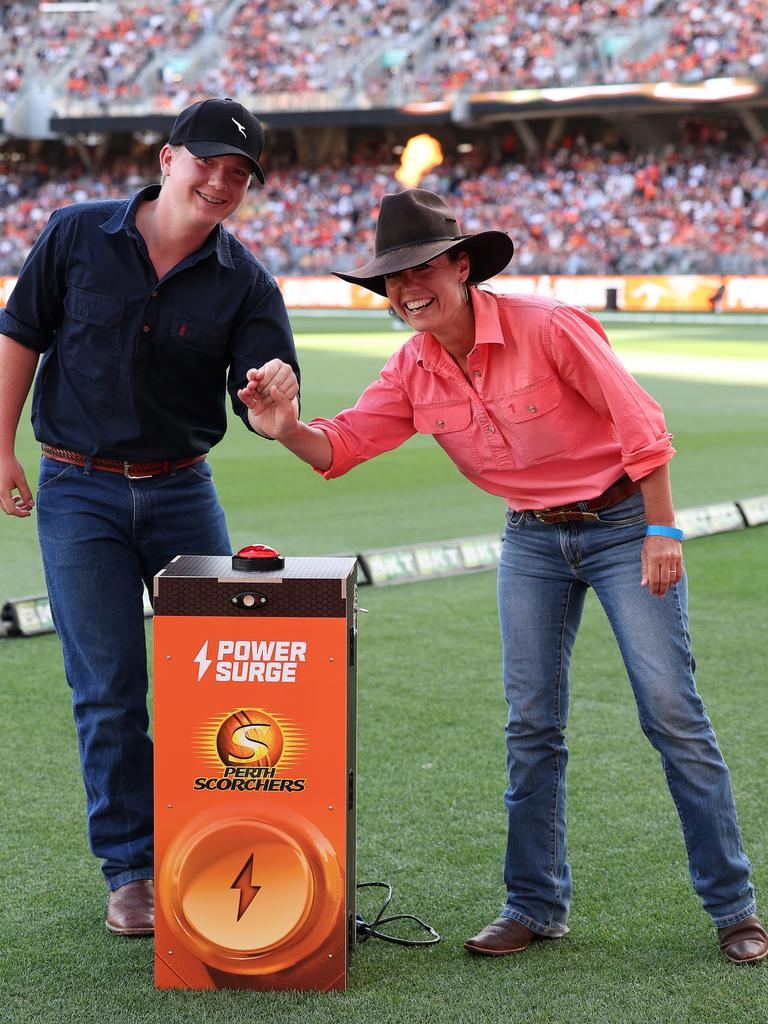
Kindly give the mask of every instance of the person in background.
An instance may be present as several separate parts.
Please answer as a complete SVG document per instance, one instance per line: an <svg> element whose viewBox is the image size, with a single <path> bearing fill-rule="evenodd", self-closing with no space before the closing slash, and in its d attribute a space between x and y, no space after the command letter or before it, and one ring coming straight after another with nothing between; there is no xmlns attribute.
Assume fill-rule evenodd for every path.
<svg viewBox="0 0 768 1024"><path fill-rule="evenodd" d="M226 390L248 430L259 429L235 393L250 378L297 404L298 366L286 309L275 281L261 263L221 225L242 204L254 175L262 184L263 129L254 114L232 99L208 99L181 111L160 154L162 185L151 185L127 200L80 203L55 211L31 252L0 319L0 503L7 514L24 519L32 514L33 495L13 450L18 421L42 354L32 402L32 422L43 452L37 495L37 524L53 620L62 645L67 680L71 688L87 805L89 839L110 891L106 927L123 936L149 935L154 927L152 746L148 733L146 654L142 589L179 553L226 554L232 548L206 456L226 431Z"/></svg>
<svg viewBox="0 0 768 1024"><path fill-rule="evenodd" d="M711 311L715 313L721 313L723 305L725 293L725 284L721 283L717 289L711 294L708 300L711 308Z"/></svg>
<svg viewBox="0 0 768 1024"><path fill-rule="evenodd" d="M500 956L524 951L534 940L565 936L572 888L566 834L566 742L570 660L588 589L593 588L609 619L629 675L643 731L657 751L681 821L693 885L713 923L726 958L737 964L755 962L768 956L768 936L757 916L749 863L742 846L728 771L694 682L681 532L676 526L667 466L675 453L660 407L637 383L614 354L599 322L580 308L535 295L497 295L476 286L506 268L514 252L510 238L498 230L465 235L444 199L423 189L409 189L383 198L376 232L375 257L364 266L338 276L389 298L391 309L415 331L350 410L305 424L276 387L268 392L276 408L266 409L263 382L256 373L239 396L280 442L330 480L418 434L432 434L468 480L503 499L507 507L498 589L507 718L507 841L504 878L508 895L500 915L464 944L475 955Z"/></svg>

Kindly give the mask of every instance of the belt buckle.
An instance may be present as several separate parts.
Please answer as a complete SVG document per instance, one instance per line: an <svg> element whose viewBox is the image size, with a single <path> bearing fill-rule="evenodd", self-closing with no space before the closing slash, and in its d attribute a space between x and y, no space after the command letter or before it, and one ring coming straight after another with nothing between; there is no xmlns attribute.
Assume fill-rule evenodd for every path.
<svg viewBox="0 0 768 1024"><path fill-rule="evenodd" d="M598 513L590 511L583 511L576 509L569 511L564 510L558 511L544 509L539 510L531 510L536 519L541 522L549 525L556 524L560 524L572 521L589 521L598 520ZM569 516L574 517L570 520Z"/></svg>
<svg viewBox="0 0 768 1024"><path fill-rule="evenodd" d="M564 513L560 512L555 512L548 509L533 509L531 511L533 515L538 521L548 525L560 522L565 522Z"/></svg>
<svg viewBox="0 0 768 1024"><path fill-rule="evenodd" d="M124 476L128 479L132 480L136 480L150 478L153 474L131 474L130 469L131 463L124 461L123 464L123 470Z"/></svg>

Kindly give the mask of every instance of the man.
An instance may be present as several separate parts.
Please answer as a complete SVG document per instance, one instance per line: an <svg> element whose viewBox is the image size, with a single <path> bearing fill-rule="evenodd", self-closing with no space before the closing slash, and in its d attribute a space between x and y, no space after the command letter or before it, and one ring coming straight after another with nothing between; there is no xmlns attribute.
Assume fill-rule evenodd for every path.
<svg viewBox="0 0 768 1024"><path fill-rule="evenodd" d="M272 275L221 225L244 201L252 176L265 181L259 162L265 139L255 116L233 100L208 99L183 110L160 154L162 184L146 187L129 200L78 204L56 211L30 253L0 321L0 503L7 515L29 517L34 499L13 449L18 420L42 353L31 409L35 435L44 447L37 499L38 530L53 618L61 640L67 679L70 684L86 793L89 838L110 892L106 927L121 935L149 935L154 925L153 890L152 745L148 736L147 683L142 588L171 558L180 553L223 554L232 550L206 456L226 429L226 390L246 426L253 431L259 421L236 397L249 371L263 389L275 387L289 400L297 401L296 355L284 303Z"/></svg>

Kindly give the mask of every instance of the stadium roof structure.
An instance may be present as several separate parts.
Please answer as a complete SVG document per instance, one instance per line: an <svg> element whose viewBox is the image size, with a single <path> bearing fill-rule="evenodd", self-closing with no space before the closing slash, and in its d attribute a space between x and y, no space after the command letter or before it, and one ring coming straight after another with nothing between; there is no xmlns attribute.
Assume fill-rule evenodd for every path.
<svg viewBox="0 0 768 1024"><path fill-rule="evenodd" d="M495 122L548 119L571 116L657 115L667 113L721 112L741 115L754 139L761 137L768 129L753 112L768 107L768 83L744 78L718 78L695 83L664 82L533 89L470 93L435 101L417 101L389 107L353 107L344 109L276 110L259 112L266 126L278 129L306 128L328 126L374 126L441 123L452 122L469 127L480 127ZM110 132L155 131L167 136L176 114L143 110L135 113L92 113L81 116L50 116L47 130L56 135L92 132Z"/></svg>

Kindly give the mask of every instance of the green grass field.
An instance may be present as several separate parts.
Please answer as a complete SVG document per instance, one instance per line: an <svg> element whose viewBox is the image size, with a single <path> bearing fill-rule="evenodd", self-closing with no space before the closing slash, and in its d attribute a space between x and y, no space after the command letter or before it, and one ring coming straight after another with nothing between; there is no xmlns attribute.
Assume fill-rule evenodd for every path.
<svg viewBox="0 0 768 1024"><path fill-rule="evenodd" d="M656 756L642 735L617 650L596 601L589 601L572 668L569 792L570 856L575 881L570 935L560 942L539 944L523 956L487 961L468 958L461 942L496 914L502 899L504 751L494 573L482 574L360 592L364 607L359 643L358 878L391 880L396 890L392 911L417 913L439 930L444 941L433 949L409 950L370 941L355 953L346 995L154 992L151 941L114 939L103 928L105 893L84 836L84 803L68 696L55 636L0 641L0 734L3 824L0 844L0 1021L15 1024L229 1022L256 1017L274 1022L533 1022L537 1024L736 1024L768 1021L768 968L731 968L719 955L712 930L689 885L680 831ZM211 458L235 545L267 540L289 554L355 552L372 547L501 531L504 508L464 480L430 438L421 438L335 482L326 483L276 445L251 437L236 423ZM626 359L653 354L655 373L639 379L664 406L679 454L672 464L677 507L767 493L768 349L761 327L612 325L609 334ZM765 707L766 527L689 542L686 549L698 683L731 769L744 834L763 908L768 907L768 762ZM305 415L330 414L352 402L402 335L374 321L379 333L328 335L299 324ZM33 521L0 520L0 599L43 591ZM36 447L25 422L17 447L31 477L35 473ZM730 371L707 377L724 360Z"/></svg>

